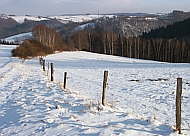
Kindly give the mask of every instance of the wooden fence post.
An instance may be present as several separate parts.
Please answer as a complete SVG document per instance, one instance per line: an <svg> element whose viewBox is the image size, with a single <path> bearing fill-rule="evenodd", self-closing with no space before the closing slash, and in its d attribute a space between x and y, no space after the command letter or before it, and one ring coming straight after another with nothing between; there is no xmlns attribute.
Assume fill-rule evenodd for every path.
<svg viewBox="0 0 190 136"><path fill-rule="evenodd" d="M39 61L39 62L42 67L42 58L40 56Z"/></svg>
<svg viewBox="0 0 190 136"><path fill-rule="evenodd" d="M64 89L66 89L67 77L67 72L64 72Z"/></svg>
<svg viewBox="0 0 190 136"><path fill-rule="evenodd" d="M177 82L176 97L176 130L180 132L178 133L181 134L181 102L182 88L182 78L177 78Z"/></svg>
<svg viewBox="0 0 190 136"><path fill-rule="evenodd" d="M45 71L45 60L43 60L43 71Z"/></svg>
<svg viewBox="0 0 190 136"><path fill-rule="evenodd" d="M50 63L51 67L51 81L55 80L54 79L53 74L54 74L53 63Z"/></svg>
<svg viewBox="0 0 190 136"><path fill-rule="evenodd" d="M49 78L49 61L47 64L47 75Z"/></svg>
<svg viewBox="0 0 190 136"><path fill-rule="evenodd" d="M104 71L104 77L103 82L103 86L102 99L102 104L104 107L106 103L105 96L106 90L108 77L108 71Z"/></svg>

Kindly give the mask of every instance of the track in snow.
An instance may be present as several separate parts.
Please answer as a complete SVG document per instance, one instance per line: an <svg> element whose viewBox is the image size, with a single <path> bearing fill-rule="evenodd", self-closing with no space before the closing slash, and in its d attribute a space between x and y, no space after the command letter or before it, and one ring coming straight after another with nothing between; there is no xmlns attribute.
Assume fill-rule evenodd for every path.
<svg viewBox="0 0 190 136"><path fill-rule="evenodd" d="M137 133L143 128L145 129L143 133L155 133L158 128L156 125L154 130L151 131L145 128L151 126L152 128L152 124L146 120L136 119L127 115L127 113L120 112L106 111L98 113L93 104L86 103L83 99L75 98L74 95L64 91L60 89L60 87L55 84L49 82L46 77L38 67L33 67L25 64L13 62L2 68L11 69L4 74L5 76L1 79L0 90L1 99L0 104L0 133L3 135L94 135L99 135L118 134L122 132L125 134L125 129L132 129L130 134ZM167 126L162 125L158 127L165 127L157 133L165 134L169 134L171 129ZM135 129L138 125L141 129ZM111 116L113 119L109 120Z"/></svg>
<svg viewBox="0 0 190 136"><path fill-rule="evenodd" d="M147 119L142 116L136 116L125 110L115 108L105 107L105 109L100 111L97 110L98 105L89 99L86 99L75 93L71 90L62 90L58 84L50 82L40 68L37 60L33 60L23 63L20 60L9 58L10 60L0 68L0 74L2 75L0 79L0 134L5 136L16 135L22 136L37 135L50 135L48 136L57 135L86 135L95 136L101 135L105 136L112 135L140 136L157 135L163 136L168 135L176 135L168 125L160 123L158 120Z"/></svg>

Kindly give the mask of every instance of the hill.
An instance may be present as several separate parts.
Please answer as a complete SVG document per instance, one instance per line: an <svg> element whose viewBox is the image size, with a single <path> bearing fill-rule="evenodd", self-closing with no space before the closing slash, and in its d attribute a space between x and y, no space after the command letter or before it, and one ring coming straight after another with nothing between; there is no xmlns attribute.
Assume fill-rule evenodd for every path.
<svg viewBox="0 0 190 136"><path fill-rule="evenodd" d="M0 17L0 39L22 33L31 32L32 28L36 25L43 24L49 26L50 26L63 34L63 36L67 35L68 33L72 33L72 31L77 29L75 27L89 23L101 24L102 25L102 29L108 29L114 32L118 32L128 37L136 36L140 35L144 32L148 32L153 29L160 28L158 27L166 26L175 22L182 21L190 17L190 13L189 12L177 11L173 11L173 12L166 14L158 14L136 13L120 13L93 15L89 14L75 15L71 15L49 16L37 16L27 15L23 16L9 15L1 14Z"/></svg>
<svg viewBox="0 0 190 136"><path fill-rule="evenodd" d="M112 17L112 15L73 15L67 16L69 15L57 16L33 16L29 15L21 16L11 15L1 14L0 17L0 39L3 38L7 38L7 37L22 33L31 32L33 27L37 25L41 24L54 28L58 31L60 31L60 28L63 29L67 26L64 26L70 23L72 27L73 22L74 23L80 23L103 17Z"/></svg>

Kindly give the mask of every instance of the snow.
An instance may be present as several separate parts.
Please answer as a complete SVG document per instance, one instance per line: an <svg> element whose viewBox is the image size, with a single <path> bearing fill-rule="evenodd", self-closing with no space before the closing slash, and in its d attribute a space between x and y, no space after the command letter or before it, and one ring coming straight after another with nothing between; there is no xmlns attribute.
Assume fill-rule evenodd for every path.
<svg viewBox="0 0 190 136"><path fill-rule="evenodd" d="M10 62L11 58L10 59L11 55L11 50L15 48L17 46L10 45L12 46L6 45L0 45L0 68L4 66L2 65L5 65Z"/></svg>
<svg viewBox="0 0 190 136"><path fill-rule="evenodd" d="M4 19L8 19L8 16L5 14L0 14L0 18Z"/></svg>
<svg viewBox="0 0 190 136"><path fill-rule="evenodd" d="M71 22L77 22L79 23L93 20L98 18L107 17L112 18L115 16L113 15L69 15L53 16L35 16L27 15L23 16L9 15L2 15L4 14L0 15L0 17L6 19L11 18L15 20L16 22L21 24L25 22L26 20L35 21L42 21L46 20L55 19L65 24Z"/></svg>
<svg viewBox="0 0 190 136"><path fill-rule="evenodd" d="M85 23L87 24L80 25L75 28L74 31L84 30L86 28L91 27L89 28L94 28L95 27L95 23Z"/></svg>
<svg viewBox="0 0 190 136"><path fill-rule="evenodd" d="M20 43L27 39L30 39L32 36L32 32L27 32L29 33L23 33L12 36L8 37L2 40L4 40L8 42L16 42Z"/></svg>
<svg viewBox="0 0 190 136"><path fill-rule="evenodd" d="M156 17L143 17L144 20L153 21L158 20L158 18ZM132 18L136 18L138 16L131 16L127 18L127 20L131 20Z"/></svg>
<svg viewBox="0 0 190 136"><path fill-rule="evenodd" d="M115 16L113 15L73 15L69 16L63 15L65 16L51 16L48 18L55 19L56 19L63 23L65 23L65 24L69 22L79 22L77 23L89 21L99 18L103 17L107 17L111 18Z"/></svg>
<svg viewBox="0 0 190 136"><path fill-rule="evenodd" d="M55 81L50 83L46 66L46 72L42 71L37 59L27 60L24 62L16 58L11 58L9 53L14 46L0 46L0 59L4 61L4 58L10 59L6 62L0 61L0 113L0 131L1 135L16 135L23 136L35 135L39 136L43 135L52 136L65 135L74 136L78 135L101 136L119 135L128 136L177 136L178 134L171 129L175 124L175 100L176 78L181 76L183 80L182 121L182 131L183 135L190 135L190 110L190 106L189 102L190 98L190 76L189 72L190 68L190 64L174 64L126 58L108 55L104 55L79 51L75 52L66 52L50 55L45 58L46 62L54 62L54 67ZM108 87L106 94L107 105L102 107L99 103L101 98L103 74L104 69L109 71ZM68 72L67 85L67 89L62 89L63 72Z"/></svg>
<svg viewBox="0 0 190 136"><path fill-rule="evenodd" d="M13 19L17 22L21 24L25 22L27 20L36 21L40 21L47 20L49 19L45 17L35 16L8 16L8 17Z"/></svg>
<svg viewBox="0 0 190 136"><path fill-rule="evenodd" d="M145 20L158 20L157 17L146 17Z"/></svg>

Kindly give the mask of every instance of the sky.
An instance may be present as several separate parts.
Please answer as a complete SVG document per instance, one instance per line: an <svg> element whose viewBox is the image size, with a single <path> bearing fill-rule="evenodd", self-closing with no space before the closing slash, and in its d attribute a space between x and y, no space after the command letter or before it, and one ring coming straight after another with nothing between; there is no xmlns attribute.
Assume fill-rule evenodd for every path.
<svg viewBox="0 0 190 136"><path fill-rule="evenodd" d="M167 13L176 10L190 11L190 0L1 0L0 3L0 14L5 13L5 14L28 15L52 15L73 14L81 14L92 13L90 14L99 13L132 13L142 12L145 13Z"/></svg>

